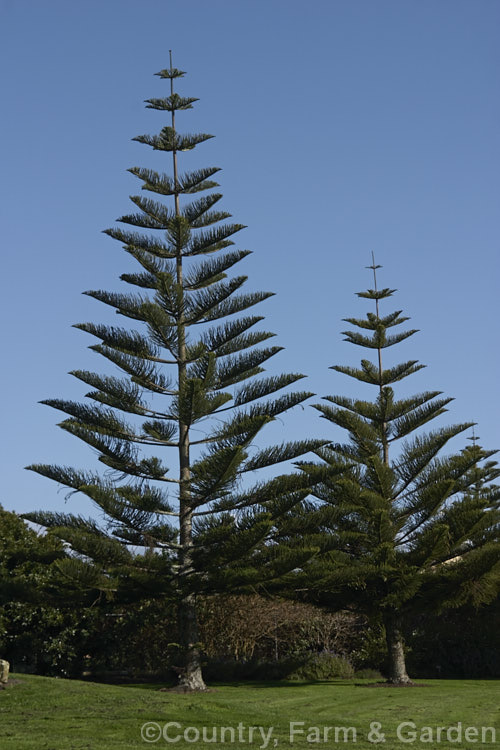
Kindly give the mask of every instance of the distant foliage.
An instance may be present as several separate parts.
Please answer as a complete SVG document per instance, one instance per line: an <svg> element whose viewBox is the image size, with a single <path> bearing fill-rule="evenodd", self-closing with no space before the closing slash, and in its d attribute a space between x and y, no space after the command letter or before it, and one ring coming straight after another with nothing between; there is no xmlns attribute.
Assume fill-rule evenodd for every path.
<svg viewBox="0 0 500 750"><path fill-rule="evenodd" d="M365 625L364 619L347 612L327 613L313 606L278 598L269 599L258 595L242 596L220 596L205 598L200 604L200 623L203 648L208 658L224 658L247 661L262 659L270 661L326 651L340 655L348 654L360 639L360 635Z"/></svg>
<svg viewBox="0 0 500 750"><path fill-rule="evenodd" d="M407 635L407 642L409 647L408 662L417 677L445 678L449 679L500 678L500 650L498 646L500 629L500 600L498 599L489 605L476 609L468 607L448 611L436 616L416 616Z"/></svg>

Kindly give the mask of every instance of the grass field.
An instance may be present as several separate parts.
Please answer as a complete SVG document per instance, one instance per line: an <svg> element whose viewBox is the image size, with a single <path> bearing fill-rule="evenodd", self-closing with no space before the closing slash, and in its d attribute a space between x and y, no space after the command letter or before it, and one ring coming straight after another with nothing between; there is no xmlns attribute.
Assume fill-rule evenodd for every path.
<svg viewBox="0 0 500 750"><path fill-rule="evenodd" d="M191 695L160 692L158 685L136 686L113 686L24 675L12 675L14 683L0 693L0 749L6 750L125 750L150 747L195 748L282 748L353 747L364 749L378 745L386 750L401 748L484 748L500 746L500 681L429 681L421 688L380 689L349 681L310 684L292 683L217 685L213 692ZM482 738L482 726L496 729L496 739L489 730ZM166 724L166 739L161 733ZM444 727L439 736L437 727ZM250 738L250 726L255 728Z"/></svg>

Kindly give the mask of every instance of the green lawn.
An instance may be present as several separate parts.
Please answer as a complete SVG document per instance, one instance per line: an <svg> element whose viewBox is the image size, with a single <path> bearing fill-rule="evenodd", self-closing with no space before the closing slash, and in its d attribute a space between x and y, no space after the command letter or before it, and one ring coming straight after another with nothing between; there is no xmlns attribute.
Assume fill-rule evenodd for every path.
<svg viewBox="0 0 500 750"><path fill-rule="evenodd" d="M239 746L246 748L324 748L341 747L372 748L378 744L386 750L397 748L484 748L500 746L500 681L430 681L423 688L381 689L356 685L353 681L307 684L302 683L218 685L214 693L182 695L158 691L158 686L113 686L23 675L12 675L16 682L0 693L0 750L124 750L149 747L196 748L219 748ZM445 729L438 740L437 727L458 727L459 721L462 726L462 742L457 742L458 728L447 739ZM141 726L151 721L149 743L141 739ZM493 727L496 731L496 744L492 740L492 732L487 732L482 743L481 727ZM176 743L157 735L168 722L167 738L182 737ZM411 723L401 727L399 739L395 730L402 722ZM257 727L250 743L249 727ZM478 728L477 737L472 729L465 737L467 727ZM385 735L385 743L373 742L380 739L380 731ZM202 727L207 727L206 742L202 734ZM370 728L378 730L368 740ZM325 738L324 727L333 727ZM297 731L290 737L290 726Z"/></svg>

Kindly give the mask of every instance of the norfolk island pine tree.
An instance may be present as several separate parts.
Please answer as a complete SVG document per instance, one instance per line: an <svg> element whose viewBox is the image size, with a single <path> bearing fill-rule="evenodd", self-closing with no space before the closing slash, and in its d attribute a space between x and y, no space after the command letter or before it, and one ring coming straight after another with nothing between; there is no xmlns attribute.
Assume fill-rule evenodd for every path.
<svg viewBox="0 0 500 750"><path fill-rule="evenodd" d="M212 178L219 168L206 168L180 175L177 155L213 137L207 134L180 134L176 128L176 113L190 109L196 100L174 93L174 82L185 74L171 66L156 75L170 83L170 96L147 100L147 107L169 113L170 123L156 136L143 135L133 139L171 158L172 176L136 166L129 170L155 198L131 196L139 211L118 220L136 229L113 228L106 230L142 267L139 273L123 274L121 279L139 289L139 293L85 292L134 322L134 329L87 323L75 326L100 340L90 348L118 367L119 377L78 370L71 373L93 389L87 395L93 404L54 399L43 402L69 415L59 426L95 448L112 476L55 465L33 465L28 468L90 498L104 514L105 522L60 513L34 512L25 517L47 527L71 545L76 556L58 566L59 573L83 591L97 589L118 596L163 595L177 606L180 650L184 664L179 670L180 689L205 690L201 667L195 598L201 593L240 589L278 577L305 559L309 552L292 552L268 541L279 517L307 495L310 480L303 472L288 473L251 483L241 481L248 474L298 457L326 442L319 440L301 440L259 449L255 441L264 425L314 394L301 391L274 395L305 376L294 373L260 378L263 363L282 349L278 346L257 347L274 334L252 330L263 317L239 314L272 295L268 293L240 293L246 277L241 275L228 279L226 272L250 252L233 248L232 236L244 228L241 224L223 223L231 215L215 208L222 195L213 192L194 201L191 195L218 187ZM172 477L162 457L168 452L177 454L177 474ZM162 196L174 203L170 208L157 198ZM135 554L130 544L144 549Z"/></svg>
<svg viewBox="0 0 500 750"><path fill-rule="evenodd" d="M486 451L474 444L444 458L440 453L449 440L473 426L469 423L440 428L426 434L414 433L444 412L451 398L441 398L441 391L426 392L396 401L393 385L424 367L413 360L388 368L383 365L383 351L411 336L415 330L392 333L388 330L409 320L398 311L380 318L379 302L392 296L395 290L377 288L376 266L373 260L374 288L357 295L375 302L375 312L369 312L365 319L345 319L359 331L344 331L345 341L375 352L375 363L363 358L360 368L335 365L332 369L375 387L378 396L371 402L336 396L326 396L326 402L314 406L327 421L349 432L349 442L320 448L317 453L334 472L332 478L314 487L315 502L306 502L298 516L295 510L283 528L285 537L293 536L295 523L317 535L314 542L323 550L306 564L295 586L305 596L332 608L351 606L384 624L387 644L388 681L394 684L412 684L406 670L403 635L406 617L413 612L438 611L468 603L478 606L493 600L500 589L499 488L491 482L500 475L496 462L489 459L496 451ZM306 472L311 467L301 464Z"/></svg>

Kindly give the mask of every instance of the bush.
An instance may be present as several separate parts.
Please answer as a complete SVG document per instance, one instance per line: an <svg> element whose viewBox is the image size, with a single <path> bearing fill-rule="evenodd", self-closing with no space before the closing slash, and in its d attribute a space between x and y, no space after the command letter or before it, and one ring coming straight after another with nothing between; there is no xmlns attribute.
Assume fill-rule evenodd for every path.
<svg viewBox="0 0 500 750"><path fill-rule="evenodd" d="M280 681L284 680L297 681L320 681L336 679L348 679L354 676L354 670L351 663L346 658L327 653L313 655L307 654L299 657L276 660L251 660L246 662L231 660L211 660L204 666L204 673L207 680L213 682L256 681Z"/></svg>
<svg viewBox="0 0 500 750"><path fill-rule="evenodd" d="M344 656L355 648L365 628L365 619L348 612L326 612L313 605L276 598L267 598L257 595L218 595L200 599L199 605L200 623L200 636L206 655L211 659L273 662L285 659L301 658L305 654L325 651Z"/></svg>
<svg viewBox="0 0 500 750"><path fill-rule="evenodd" d="M299 681L319 681L337 679L351 679L354 675L354 670L350 661L343 657L328 653L321 653L309 658L306 662L288 675L288 680Z"/></svg>
<svg viewBox="0 0 500 750"><path fill-rule="evenodd" d="M348 653L348 657L353 664L356 671L363 670L372 670L384 672L386 667L387 655L385 636L385 632L380 623L374 622L371 623L365 622L361 632L356 640L352 642L351 650Z"/></svg>

